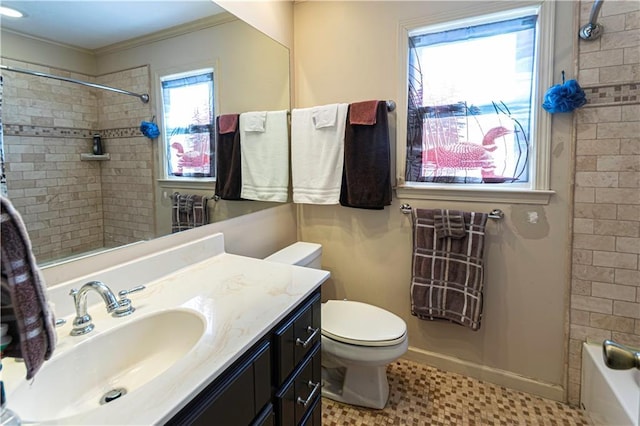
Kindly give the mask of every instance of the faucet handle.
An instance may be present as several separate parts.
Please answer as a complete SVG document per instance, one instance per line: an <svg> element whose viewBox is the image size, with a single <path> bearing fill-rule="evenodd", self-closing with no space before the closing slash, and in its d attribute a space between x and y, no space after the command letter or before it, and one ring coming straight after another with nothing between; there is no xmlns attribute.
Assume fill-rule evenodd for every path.
<svg viewBox="0 0 640 426"><path fill-rule="evenodd" d="M128 290L122 290L117 293L120 298L119 302L119 307L115 309L112 315L115 317L120 317L128 315L134 312L135 310L131 303L130 299L126 298L127 295L132 293L144 290L147 286L141 285L132 288Z"/></svg>
<svg viewBox="0 0 640 426"><path fill-rule="evenodd" d="M122 290L118 292L118 296L121 298L125 298L123 297L127 295L136 292L146 289L146 286L142 285L131 288L132 289L127 290Z"/></svg>

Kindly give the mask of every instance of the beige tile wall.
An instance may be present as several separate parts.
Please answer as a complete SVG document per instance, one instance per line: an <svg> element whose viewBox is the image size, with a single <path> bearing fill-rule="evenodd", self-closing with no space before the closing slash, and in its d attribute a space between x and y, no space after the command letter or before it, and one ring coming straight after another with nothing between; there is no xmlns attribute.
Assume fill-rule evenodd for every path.
<svg viewBox="0 0 640 426"><path fill-rule="evenodd" d="M24 219L37 259L41 262L103 247L100 164L80 161L80 153L91 152L90 129L97 124L97 98L90 88L35 76L4 72L3 112L4 138L8 195ZM7 65L89 81L92 77L16 61L3 61Z"/></svg>
<svg viewBox="0 0 640 426"><path fill-rule="evenodd" d="M92 250L152 237L155 229L153 222L153 156L150 143L138 130L142 116L148 119L150 108L136 98L113 93L106 96L100 91L76 84L24 74L4 72L3 108L4 142L9 197L22 215L34 247L34 253L40 263ZM148 66L97 78L15 60L2 60L7 65L118 87L137 92L149 92ZM81 153L91 153L93 131L97 129L104 135L106 151L113 151L110 161L80 161Z"/></svg>
<svg viewBox="0 0 640 426"><path fill-rule="evenodd" d="M138 129L142 120L151 121L151 106L144 103L138 98L105 91L99 93L99 126L106 150L111 156L111 160L102 163L101 172L104 219L104 239L105 247L112 247L137 241L153 238L155 234L153 155L153 144L158 141L152 141L142 135ZM149 93L150 84L149 69L147 65L101 76L97 79L98 83L127 90L136 93Z"/></svg>
<svg viewBox="0 0 640 426"><path fill-rule="evenodd" d="M578 405L580 392L581 345L584 340L599 342L607 338L640 348L640 71L640 3L632 0L604 2L598 22L605 27L601 38L595 41L579 41L578 80L587 94L588 104L575 113L577 134L574 206L572 280L571 286L568 402ZM579 11L579 23L587 23L593 2L581 1Z"/></svg>

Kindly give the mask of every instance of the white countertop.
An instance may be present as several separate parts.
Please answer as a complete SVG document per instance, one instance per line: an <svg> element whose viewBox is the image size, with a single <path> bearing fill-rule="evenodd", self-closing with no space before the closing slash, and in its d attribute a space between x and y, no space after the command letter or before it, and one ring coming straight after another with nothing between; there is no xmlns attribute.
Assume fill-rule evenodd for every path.
<svg viewBox="0 0 640 426"><path fill-rule="evenodd" d="M162 424L168 420L280 321L329 277L329 272L269 262L223 252L146 283L146 290L130 295L137 311L126 317L114 318L107 314L102 301L89 307L88 312L93 318L96 329L87 335L75 337L69 335L74 314L65 317L67 324L58 328L58 343L52 359L41 367L47 369L47 363L73 349L75 345L107 331L126 326L130 322L166 310L177 308L196 311L205 319L206 326L203 336L189 353L160 375L141 387L108 404L99 406L85 413L61 418L46 424L70 424L81 425L104 424ZM7 388L8 407L12 408L10 392L25 380L24 365L9 359L3 359L3 379ZM28 413L17 412L25 424L29 419ZM43 402L33 401L34 410ZM166 336L167 344L171 345L171 336Z"/></svg>

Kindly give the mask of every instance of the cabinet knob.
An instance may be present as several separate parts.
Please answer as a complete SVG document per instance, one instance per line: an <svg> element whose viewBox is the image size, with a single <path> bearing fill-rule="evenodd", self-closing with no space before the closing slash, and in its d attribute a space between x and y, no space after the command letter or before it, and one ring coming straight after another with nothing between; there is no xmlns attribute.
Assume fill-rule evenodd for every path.
<svg viewBox="0 0 640 426"><path fill-rule="evenodd" d="M320 328L314 328L310 326L307 327L307 332L312 334L304 341L300 338L296 338L296 345L300 345L304 348L306 348L313 340L317 334L319 332Z"/></svg>
<svg viewBox="0 0 640 426"><path fill-rule="evenodd" d="M316 383L314 384L310 379L307 384L309 388L313 388L311 392L307 398L303 399L300 397L297 398L297 403L302 405L305 407L307 407L309 403L313 401L320 390L321 384L321 382Z"/></svg>

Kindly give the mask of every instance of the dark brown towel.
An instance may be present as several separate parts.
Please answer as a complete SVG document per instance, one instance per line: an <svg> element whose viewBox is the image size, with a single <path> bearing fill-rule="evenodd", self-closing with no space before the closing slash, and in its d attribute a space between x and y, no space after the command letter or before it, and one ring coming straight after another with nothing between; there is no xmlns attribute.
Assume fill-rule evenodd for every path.
<svg viewBox="0 0 640 426"><path fill-rule="evenodd" d="M349 123L353 125L372 125L376 124L377 118L376 119L378 105L381 101L373 100L368 101L360 102L350 104L350 109Z"/></svg>
<svg viewBox="0 0 640 426"><path fill-rule="evenodd" d="M440 319L448 320L475 330L479 329L483 305L484 251L484 232L488 214L468 212L463 213L466 232L466 236L460 239L438 238L435 231L434 217L440 210L413 209L414 224L411 295L411 313L419 318L431 320Z"/></svg>
<svg viewBox="0 0 640 426"><path fill-rule="evenodd" d="M216 177L215 194L225 200L242 200L241 193L242 186L241 163L240 133L238 126L238 114L220 116L217 118L218 122L216 137L217 142L216 163L217 176ZM223 132L224 127L221 121L235 121L232 132Z"/></svg>
<svg viewBox="0 0 640 426"><path fill-rule="evenodd" d="M238 124L239 114L227 114L225 115L220 115L218 118L217 128L219 134L224 134L236 132Z"/></svg>
<svg viewBox="0 0 640 426"><path fill-rule="evenodd" d="M382 101L377 103L376 125L352 125L349 121L351 105L348 112L345 133L344 160L340 200L342 206L367 209L382 209L386 206L391 204L390 147L387 111L386 103Z"/></svg>
<svg viewBox="0 0 640 426"><path fill-rule="evenodd" d="M56 336L53 314L49 308L44 284L31 249L31 244L22 219L8 199L0 197L1 207L1 322L8 325L8 333L13 339L3 352L3 356L23 358L26 368L26 380L30 379L38 372L44 361L50 358L55 348Z"/></svg>
<svg viewBox="0 0 640 426"><path fill-rule="evenodd" d="M438 238L462 238L466 236L466 232L464 220L464 215L462 211L460 211L441 209L434 214L434 221L435 231Z"/></svg>
<svg viewBox="0 0 640 426"><path fill-rule="evenodd" d="M173 194L172 219L172 232L174 233L208 224L207 198L201 195L183 194L177 192Z"/></svg>

